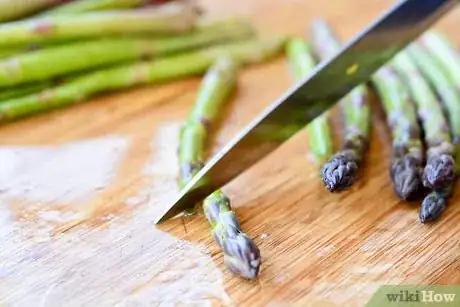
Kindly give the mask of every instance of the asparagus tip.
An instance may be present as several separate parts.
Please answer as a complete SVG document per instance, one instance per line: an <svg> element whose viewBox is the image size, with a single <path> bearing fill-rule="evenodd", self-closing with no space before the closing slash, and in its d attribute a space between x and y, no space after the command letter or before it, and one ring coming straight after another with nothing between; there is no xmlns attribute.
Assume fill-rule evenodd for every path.
<svg viewBox="0 0 460 307"><path fill-rule="evenodd" d="M224 251L224 261L227 267L234 273L248 279L255 279L258 275L261 263L260 251L252 240L247 236L241 233L241 235L236 236L225 241Z"/></svg>
<svg viewBox="0 0 460 307"><path fill-rule="evenodd" d="M404 156L404 157L395 159L392 164L391 171L391 177L394 183L394 189L396 193L401 199L405 200L409 200L417 198L422 190L422 183L420 177L420 171L419 173L420 166L416 158L409 156Z"/></svg>
<svg viewBox="0 0 460 307"><path fill-rule="evenodd" d="M423 185L428 188L434 189L438 189L443 188L449 185L454 181L455 177L455 162L451 155L442 154L433 157L428 160L427 164L424 169L423 178Z"/></svg>
<svg viewBox="0 0 460 307"><path fill-rule="evenodd" d="M420 210L419 217L421 222L424 223L431 222L436 220L440 217L446 206L446 201L444 196L440 193L436 192L431 192L423 201Z"/></svg>
<svg viewBox="0 0 460 307"><path fill-rule="evenodd" d="M324 185L328 190L332 192L345 189L351 186L355 180L358 167L356 160L353 154L347 153L342 152L333 156L324 166L322 172L322 177Z"/></svg>

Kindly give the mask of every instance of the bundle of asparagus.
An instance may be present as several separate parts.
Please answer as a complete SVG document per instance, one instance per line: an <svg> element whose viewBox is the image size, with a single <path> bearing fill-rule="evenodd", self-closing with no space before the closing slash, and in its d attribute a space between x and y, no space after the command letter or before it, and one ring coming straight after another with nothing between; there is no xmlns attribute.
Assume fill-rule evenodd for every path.
<svg viewBox="0 0 460 307"><path fill-rule="evenodd" d="M367 90L365 84L355 88L339 102L344 119L345 130L344 143L341 150L334 154L328 162L324 166L322 172L323 183L330 192L341 190L349 187L354 183L358 167L362 160L364 152L367 146L370 129L369 129L371 117ZM317 19L312 23L311 30L312 44L317 55L322 61L331 57L340 50L340 46L339 41L325 21L321 19Z"/></svg>
<svg viewBox="0 0 460 307"><path fill-rule="evenodd" d="M217 117L219 112L231 93L235 90L237 79L237 64L232 58L222 57L217 59L205 76L194 107L181 131L179 148L180 174L180 185L184 186L204 165L204 153L207 136L210 132L210 127ZM252 279L257 276L261 262L259 250L252 240L242 231L235 214L231 208L229 199L219 189L204 200L203 207L206 216L211 226L214 239L224 254L224 261L231 271L244 277Z"/></svg>
<svg viewBox="0 0 460 307"><path fill-rule="evenodd" d="M191 33L162 38L114 38L77 42L44 49L29 53L25 53L10 57L0 62L0 87L8 87L38 81L50 80L57 77L113 64L139 60L186 51L220 43L246 39L253 37L255 33L251 25L243 21L230 19L229 20L200 25Z"/></svg>
<svg viewBox="0 0 460 307"><path fill-rule="evenodd" d="M78 0L60 5L36 17L0 25L0 46L4 46L0 53L0 86L2 90L0 96L0 122L9 121L82 101L96 94L135 86L139 84L163 82L183 77L203 74L217 57L228 54L245 63L256 62L277 53L283 43L283 39L278 37L257 40L252 25L246 21L233 19L203 23L198 19L197 6L191 1L131 0ZM136 10L129 9L161 2L173 2ZM176 57L147 60L151 58L169 56L177 52ZM13 0L4 0L8 5L13 6ZM248 42L251 37L254 41Z"/></svg>
<svg viewBox="0 0 460 307"><path fill-rule="evenodd" d="M450 127L454 137L454 145L458 147L458 143L456 144L458 136L457 131L460 131L460 123L458 119L458 114L460 114L460 94L456 90L455 85L449 77L445 70L437 62L435 57L428 52L419 44L413 44L407 48L411 57L420 70L425 76L441 99L444 107L447 111ZM444 180L435 181L427 175L425 182L428 187L435 189L423 202L420 214L420 219L425 222L438 219L445 207L447 198L451 196L455 182L456 173L454 161L450 160L442 159L438 168ZM459 154L453 150L452 154Z"/></svg>
<svg viewBox="0 0 460 307"><path fill-rule="evenodd" d="M453 136L453 142L456 147L456 157L457 171L460 172L460 118L455 114L460 114L460 105L459 101L460 91L460 56L448 40L439 33L434 31L429 31L421 37L420 42L429 52L433 58L443 70L449 79L450 88L455 90L457 94L457 99L453 100L444 98L445 104L445 108L449 115L449 120ZM438 83L437 89L441 90L439 82L435 82Z"/></svg>
<svg viewBox="0 0 460 307"><path fill-rule="evenodd" d="M392 66L400 75L404 80L417 107L418 111L418 115L423 127L425 134L425 143L427 146L427 162L423 172L423 182L424 186L433 190L425 199L422 203L420 214L420 221L425 222L437 219L445 207L445 202L442 193L439 193L439 189L443 189L452 185L455 177L454 161L453 157L454 151L447 120L442 111L441 103L410 57L407 51L403 51L396 56L392 62Z"/></svg>
<svg viewBox="0 0 460 307"><path fill-rule="evenodd" d="M272 37L270 38L260 39L249 42L243 42L213 47L151 61L129 64L101 70L79 76L52 88L26 96L0 102L0 123L13 120L48 110L81 102L99 93L127 88L143 84L151 84L174 80L185 77L203 74L217 58L227 55L244 64L260 62L270 58L278 53L284 45L284 37Z"/></svg>
<svg viewBox="0 0 460 307"><path fill-rule="evenodd" d="M323 164L332 155L332 137L328 121L328 115L327 113L312 121L307 127L310 148L314 155L316 160ZM307 76L315 66L315 62L311 54L312 53L307 43L302 38L293 38L288 41L286 48L286 52L291 64L291 69L295 78L299 80Z"/></svg>

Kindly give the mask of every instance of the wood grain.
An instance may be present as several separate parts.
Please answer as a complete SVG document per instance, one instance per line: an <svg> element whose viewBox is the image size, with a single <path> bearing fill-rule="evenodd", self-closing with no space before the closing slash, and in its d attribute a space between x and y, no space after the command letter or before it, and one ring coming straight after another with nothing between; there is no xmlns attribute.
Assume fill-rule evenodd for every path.
<svg viewBox="0 0 460 307"><path fill-rule="evenodd" d="M232 275L223 267L221 255L210 238L208 226L203 216L172 220L156 227L153 222L157 211L175 196L177 171L176 151L179 128L194 100L199 79L189 79L161 86L146 87L94 99L88 103L0 127L0 146L1 170L5 171L0 179L0 300L7 306L153 306L166 305L311 306L362 306L379 286L385 284L460 284L459 240L456 236L460 230L460 197L457 191L441 221L434 225L421 225L418 220L418 204L401 203L393 193L388 174L391 145L383 116L378 112L374 113L373 136L370 153L358 182L352 190L339 194L331 194L325 191L317 177L317 167L309 158L305 133L301 133L252 169L225 187L245 230L254 237L264 257L260 279L253 282L244 281ZM252 19L263 31L303 35L310 19L320 16L332 23L343 38L347 39L393 2L384 0L315 1L285 0L246 1L200 0L211 18L242 14ZM254 116L291 84L284 57L266 64L248 69L241 76L238 94L227 107L227 113L213 139L211 153L215 152ZM459 9L436 25L458 43Z"/></svg>

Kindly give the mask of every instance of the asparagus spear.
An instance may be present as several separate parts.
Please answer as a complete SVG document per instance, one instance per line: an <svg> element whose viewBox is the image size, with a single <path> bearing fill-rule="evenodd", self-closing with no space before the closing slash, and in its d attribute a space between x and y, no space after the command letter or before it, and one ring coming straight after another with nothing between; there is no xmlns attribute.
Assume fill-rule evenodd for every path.
<svg viewBox="0 0 460 307"><path fill-rule="evenodd" d="M453 135L453 142L456 147L456 155L457 171L460 172L460 120L458 115L460 111L460 56L448 40L439 33L434 31L429 31L421 37L420 41L421 43L431 55L432 61L419 64L425 66L426 75L432 80L434 86L438 89L438 93L443 99L445 103L445 108L450 116L449 117L451 128ZM438 77L434 76L433 68L429 69L428 66L434 67L435 63L441 68L447 76L447 78L442 76ZM445 82L450 82L451 85L448 90L443 88ZM450 96L454 97L454 91L456 91L456 99L449 98ZM444 95L440 94L441 90ZM421 57L424 55L418 55Z"/></svg>
<svg viewBox="0 0 460 307"><path fill-rule="evenodd" d="M229 56L244 64L261 62L270 58L278 53L284 45L284 37L272 37L257 40L212 47L185 54L144 62L123 65L86 74L55 87L44 91L40 93L1 102L0 107L0 123L17 119L55 108L62 107L81 102L99 93L127 88L143 84L154 84L177 79L182 77L199 75L205 72L216 59L222 56Z"/></svg>
<svg viewBox="0 0 460 307"><path fill-rule="evenodd" d="M229 200L219 189L205 199L203 206L205 214L212 227L212 232L214 239L223 251L224 255L224 262L231 271L244 277L250 279L256 278L259 272L261 262L260 251L251 239L242 231L239 223L234 213L231 208Z"/></svg>
<svg viewBox="0 0 460 307"><path fill-rule="evenodd" d="M186 2L179 2L162 5L157 8L147 8L133 11L129 10L95 12L82 14L50 16L39 18L2 24L0 26L0 47L15 45L67 40L86 38L98 38L102 36L126 34L174 34L188 32L193 28L198 15L195 8L190 4Z"/></svg>
<svg viewBox="0 0 460 307"><path fill-rule="evenodd" d="M0 59L8 58L9 57L19 53L26 52L28 48L17 47L14 47L10 48L4 48L0 49Z"/></svg>
<svg viewBox="0 0 460 307"><path fill-rule="evenodd" d="M44 15L72 14L79 13L104 10L119 9L133 8L147 5L152 4L157 4L166 2L169 0L78 0L71 3L64 4L56 7L45 12Z"/></svg>
<svg viewBox="0 0 460 307"><path fill-rule="evenodd" d="M407 85L410 94L418 109L418 116L423 126L425 134L425 142L427 146L427 163L424 169L423 176L423 183L425 187L432 189L441 189L451 185L455 178L455 162L453 157L454 149L447 120L442 111L441 103L436 96L432 89L406 51L401 51L393 60L391 64Z"/></svg>
<svg viewBox="0 0 460 307"><path fill-rule="evenodd" d="M172 37L151 39L139 38L104 39L72 43L61 46L47 48L33 52L25 53L0 61L0 87L4 87L37 81L41 81L75 72L82 71L107 65L120 63L150 57L159 56L213 44L248 38L254 34L252 27L245 22L234 20L228 20L202 26L195 32Z"/></svg>
<svg viewBox="0 0 460 307"><path fill-rule="evenodd" d="M38 92L42 91L51 86L52 86L53 82L42 82L38 83L28 84L0 91L0 103L5 100L24 96L32 94Z"/></svg>
<svg viewBox="0 0 460 307"><path fill-rule="evenodd" d="M332 137L328 121L328 115L325 114L312 121L307 127L307 131L309 139L310 147L317 161L324 163L332 154ZM288 42L286 48L287 55L291 64L292 71L296 79L301 79L307 76L315 66L315 62L311 54L310 46L301 38L291 38Z"/></svg>
<svg viewBox="0 0 460 307"><path fill-rule="evenodd" d="M237 67L233 61L227 58L219 58L216 62L209 70L204 79L195 104L181 132L179 155L181 174L180 186L182 187L194 177L199 170L203 167L204 161L203 154L204 156L205 140L208 133L209 125L214 121L223 105L236 86Z"/></svg>
<svg viewBox="0 0 460 307"><path fill-rule="evenodd" d="M421 36L420 41L421 45L425 47L433 57L446 72L454 83L460 86L460 56L450 42L440 33L433 30L427 32Z"/></svg>
<svg viewBox="0 0 460 307"><path fill-rule="evenodd" d="M349 187L354 183L359 164L361 163L365 149L367 148L370 130L371 115L367 89L365 85L360 85L355 88L341 100L339 104L343 115L345 128L344 143L341 149L331 157L329 161L325 164L322 171L323 183L331 192L344 189ZM323 60L331 57L340 50L340 44L338 39L326 22L321 19L317 19L312 23L311 32L312 40L314 49L318 57Z"/></svg>
<svg viewBox="0 0 460 307"><path fill-rule="evenodd" d="M422 166L422 162L423 156L422 151L421 132L417 119L416 110L409 98L408 92L394 70L388 66L378 70L372 77L372 81L377 92L381 100L387 116L387 122L392 131L393 145L393 155L391 169L391 177L394 184L394 189L396 193L401 199L406 200L417 197L422 188L421 176L423 171Z"/></svg>
<svg viewBox="0 0 460 307"><path fill-rule="evenodd" d="M217 60L205 75L194 107L181 131L179 150L180 172L180 185L184 186L204 165L204 154L206 139L209 133L210 125L216 119L223 104L227 101L230 94L235 90L237 82L237 67L235 62L229 58L223 57ZM231 208L229 199L219 190L206 198L203 203L204 212L212 228L212 236L224 254L224 261L231 271L246 278L256 278L261 261L259 249L247 235L243 233L235 214Z"/></svg>
<svg viewBox="0 0 460 307"><path fill-rule="evenodd" d="M67 2L64 0L0 0L0 22L8 21L27 16L43 9L56 5L60 3Z"/></svg>

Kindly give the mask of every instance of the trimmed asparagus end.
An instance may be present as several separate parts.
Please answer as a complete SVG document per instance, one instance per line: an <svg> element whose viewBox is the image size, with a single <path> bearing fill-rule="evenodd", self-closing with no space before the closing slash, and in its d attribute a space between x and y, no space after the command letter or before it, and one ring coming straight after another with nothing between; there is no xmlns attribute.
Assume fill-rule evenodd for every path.
<svg viewBox="0 0 460 307"><path fill-rule="evenodd" d="M358 169L358 165L356 159L356 154L352 151L345 151L337 154L332 157L324 166L322 172L322 177L324 186L331 192L333 192L345 189L351 186L355 182L356 174Z"/></svg>
<svg viewBox="0 0 460 307"><path fill-rule="evenodd" d="M418 198L422 189L422 183L420 177L420 164L417 159L411 156L403 156L402 158L398 158L393 161L391 168L391 177L393 181L394 185L394 189L396 193L401 199L406 200L410 200Z"/></svg>
<svg viewBox="0 0 460 307"><path fill-rule="evenodd" d="M440 155L434 156L429 159L424 169L423 178L423 185L428 188L435 189L440 189L445 187L451 184L455 179L456 174L455 169L455 161L451 155L442 154Z"/></svg>
<svg viewBox="0 0 460 307"><path fill-rule="evenodd" d="M435 221L439 218L445 209L446 205L446 200L443 194L435 191L426 196L421 205L419 216L421 222L424 223Z"/></svg>

